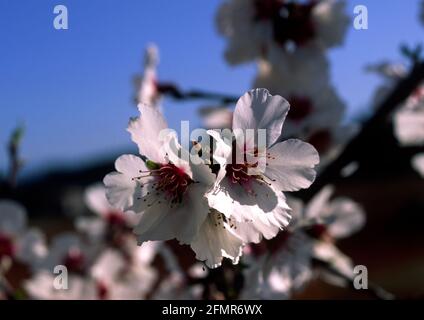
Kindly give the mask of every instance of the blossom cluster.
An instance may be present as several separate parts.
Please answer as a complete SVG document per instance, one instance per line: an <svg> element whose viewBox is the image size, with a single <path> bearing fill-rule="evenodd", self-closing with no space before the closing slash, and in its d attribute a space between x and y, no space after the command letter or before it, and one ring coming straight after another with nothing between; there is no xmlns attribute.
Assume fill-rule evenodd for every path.
<svg viewBox="0 0 424 320"><path fill-rule="evenodd" d="M207 266L213 268L219 266L224 256L237 263L242 253L243 246L249 242L259 243L263 237L270 240L290 223L290 210L283 192L308 188L315 178L315 167L319 161L318 153L311 145L296 139L280 141L284 121L289 111L289 104L283 97L270 95L266 89L255 89L242 96L235 107L232 131L220 132L212 130L207 131L209 137L196 142L189 151L179 144L176 133L168 128L165 119L157 108L139 103L140 116L131 120L128 129L132 139L137 144L141 157L124 155L115 160L116 171L105 177L106 195L112 206L123 211L139 215L138 223L134 230L139 244L150 241L177 239L180 243L190 245L199 260L205 261ZM254 141L256 134L240 142L240 135L251 129L255 133L264 132L266 142L263 146ZM248 161L256 153L255 161ZM199 149L199 144L208 147ZM209 141L213 141L211 149Z"/></svg>

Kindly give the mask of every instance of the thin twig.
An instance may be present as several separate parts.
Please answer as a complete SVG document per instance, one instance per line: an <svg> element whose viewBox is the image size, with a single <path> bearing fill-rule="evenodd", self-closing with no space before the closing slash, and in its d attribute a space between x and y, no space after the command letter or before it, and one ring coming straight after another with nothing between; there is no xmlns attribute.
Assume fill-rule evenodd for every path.
<svg viewBox="0 0 424 320"><path fill-rule="evenodd" d="M322 269L344 280L352 290L359 291L366 290L366 292L370 294L375 298L381 300L394 300L395 296L374 283L368 282L367 289L357 289L354 285L354 279L342 273L336 269L331 266L330 264L325 261L315 258L314 261L315 264Z"/></svg>
<svg viewBox="0 0 424 320"><path fill-rule="evenodd" d="M206 100L213 100L219 103L224 104L228 104L237 102L238 97L228 95L219 93L203 91L204 90L194 90L184 91L179 88L174 84L164 83L158 83L158 89L162 94L167 95L177 100L197 100L201 99Z"/></svg>
<svg viewBox="0 0 424 320"><path fill-rule="evenodd" d="M8 180L9 184L12 189L16 188L17 184L17 180L19 172L23 165L23 162L20 156L19 152L22 139L24 132L23 126L18 126L12 133L8 145L8 153L10 165L9 170L9 176Z"/></svg>

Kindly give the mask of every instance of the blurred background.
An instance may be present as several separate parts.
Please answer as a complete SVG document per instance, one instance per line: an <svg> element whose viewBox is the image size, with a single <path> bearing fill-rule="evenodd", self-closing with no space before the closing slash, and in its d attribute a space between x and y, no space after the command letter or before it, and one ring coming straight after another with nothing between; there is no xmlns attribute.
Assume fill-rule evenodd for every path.
<svg viewBox="0 0 424 320"><path fill-rule="evenodd" d="M202 89L238 97L251 88L257 68L256 64L228 65L223 56L227 40L217 33L215 19L217 11L222 2L218 0L204 1L187 0L179 1L106 1L94 0L87 2L72 0L60 1L68 8L69 30L56 30L53 26L55 1L24 1L0 0L0 174L6 178L10 165L7 147L12 132L18 126L23 126L25 131L19 150L24 163L19 173L16 190L2 188L0 198L13 198L28 210L31 225L38 226L50 236L73 227L72 219L79 215L86 215L90 212L82 200L86 186L103 180L104 175L113 170L113 161L121 153L138 153L125 130L129 116L136 116L133 79L143 72L144 49L152 42L160 49L159 79L177 84L182 89ZM418 148L401 148L389 123L365 143L357 159L361 166L352 176L336 182L337 195L349 196L363 206L367 215L367 223L362 231L340 242L340 248L358 264L367 266L371 280L401 298L424 298L424 179L410 166L410 160ZM374 112L374 92L382 82L382 77L365 71L366 65L384 62L406 63L399 47L403 44L413 46L423 41L424 30L418 18L421 2L417 0L362 1L348 0L346 13L354 17L353 8L360 3L368 7L369 25L368 30L356 30L350 24L343 45L328 51L331 81L346 105L345 123L360 123ZM165 96L161 106L170 126L178 131L182 120L189 120L191 128L202 127L202 121L197 110L210 102L201 100L181 101ZM316 280L294 298L367 298L364 294L332 286Z"/></svg>

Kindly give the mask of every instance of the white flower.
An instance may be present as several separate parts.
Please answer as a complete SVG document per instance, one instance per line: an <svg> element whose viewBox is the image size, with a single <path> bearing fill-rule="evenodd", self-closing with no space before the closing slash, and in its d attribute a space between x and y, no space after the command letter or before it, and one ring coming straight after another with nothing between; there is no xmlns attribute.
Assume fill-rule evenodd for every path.
<svg viewBox="0 0 424 320"><path fill-rule="evenodd" d="M309 230L312 235L319 237L323 235L328 235L333 239L339 239L348 237L361 229L365 223L365 215L361 207L355 202L347 198L341 197L336 198L330 201L331 196L334 192L334 188L330 186L326 186L316 195L310 201L304 208L302 215L299 219L299 225L304 227L306 226L311 227Z"/></svg>
<svg viewBox="0 0 424 320"><path fill-rule="evenodd" d="M413 168L423 177L424 177L424 153L419 153L414 156L411 161L412 163Z"/></svg>
<svg viewBox="0 0 424 320"><path fill-rule="evenodd" d="M38 229L27 229L27 214L25 209L19 204L10 200L0 200L0 265L2 261L9 260L12 262L16 259L26 264L32 268L37 268L43 259L44 259L47 252L44 235Z"/></svg>
<svg viewBox="0 0 424 320"><path fill-rule="evenodd" d="M235 64L252 60L258 57L267 57L268 52L275 47L286 48L299 48L307 46L312 46L318 49L333 47L342 43L349 23L349 18L344 11L345 7L345 1L324 0L319 2L311 1L281 1L273 0L269 1L263 0L226 0L217 13L217 23L219 32L227 38L229 42L225 55L229 63Z"/></svg>
<svg viewBox="0 0 424 320"><path fill-rule="evenodd" d="M209 208L205 194L213 184L215 177L199 157L189 154L177 143L175 134L170 133L165 120L158 110L152 107L140 104L139 109L142 116L131 121L128 130L131 134L132 139L138 146L141 155L147 158L146 162L140 158L132 155L123 155L116 160L115 165L117 171L107 175L104 180L106 188L106 195L112 206L124 211L129 211L140 214L139 222L134 231L140 244L146 241L157 240L167 240L175 238L182 243L188 244L192 242L198 233L209 212ZM169 133L164 136L166 129ZM183 156L178 156L179 152Z"/></svg>
<svg viewBox="0 0 424 320"><path fill-rule="evenodd" d="M276 142L281 134L282 127L289 108L288 102L280 96L271 96L266 89L256 89L248 92L239 99L234 112L233 121L233 129L235 133L240 132L246 133L246 129L252 129L258 132L262 129L266 129L266 154L254 163L246 162L245 157L263 152L263 146L252 145L249 140L243 145L228 140L214 131L208 131L218 143L214 155L220 166L217 180L214 190L208 194L209 203L211 207L223 213L237 234L246 242L259 242L263 236L267 239L274 237L279 230L287 226L290 218L289 209L282 191L293 191L309 187L315 178L314 166L318 164L319 157L315 149L310 145L299 140L292 139L282 142ZM233 159L236 154L238 159Z"/></svg>

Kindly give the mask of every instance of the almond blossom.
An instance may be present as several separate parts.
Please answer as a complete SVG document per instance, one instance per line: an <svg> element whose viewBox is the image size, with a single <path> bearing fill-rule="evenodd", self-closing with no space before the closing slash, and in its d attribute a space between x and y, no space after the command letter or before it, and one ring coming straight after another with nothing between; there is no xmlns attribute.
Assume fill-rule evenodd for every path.
<svg viewBox="0 0 424 320"><path fill-rule="evenodd" d="M267 239L274 237L279 230L287 226L290 220L289 207L282 191L293 191L309 187L315 177L314 167L319 163L319 155L312 146L299 140L293 139L278 143L284 121L289 110L289 104L285 99L279 96L271 96L266 89L256 89L248 92L239 99L234 112L233 121L233 131L237 133L252 129L256 132L266 129L266 152L260 159L250 163L246 161L248 157L256 154L263 153L262 146L256 145L246 139L246 143L241 145L220 135L215 131L209 131L210 135L216 140L217 144L214 155L220 167L214 189L208 195L209 205L218 211L223 213L230 225L245 242L259 242L263 236Z"/></svg>
<svg viewBox="0 0 424 320"><path fill-rule="evenodd" d="M140 219L134 230L140 245L146 241L176 239L185 244L190 244L197 235L209 212L209 208L205 194L210 188L214 181L214 176L209 168L196 155L190 155L177 143L175 134L169 131L165 120L158 110L147 105L139 104L141 116L131 120L128 129L131 134L132 139L138 146L140 153L145 159L132 155L124 155L118 158L115 163L116 172L110 173L105 177L106 195L112 206L126 212L133 212L140 215ZM186 155L180 157L179 153Z"/></svg>
<svg viewBox="0 0 424 320"><path fill-rule="evenodd" d="M353 279L353 262L334 245L335 240L347 237L361 229L364 224L364 214L359 205L349 199L339 198L329 201L333 191L333 187L327 186L320 191L306 206L299 200L292 198L288 200L292 210L293 220L288 228L270 241L247 247L248 251L244 262L249 265L245 272L245 276L253 280L242 290L242 298L251 299L286 299L303 288L306 283L318 275L329 282L336 285L346 285L346 279ZM326 271L315 272L314 259L327 263L329 267L337 272L337 274ZM344 275L342 279L338 274Z"/></svg>
<svg viewBox="0 0 424 320"><path fill-rule="evenodd" d="M349 17L344 13L345 2L332 0L312 1L259 0L226 0L219 10L216 19L219 32L230 40L225 55L227 61L231 64L236 64L252 60L259 57L267 57L269 50L273 47L279 47L284 48L312 46L321 49L336 46L341 44L349 22Z"/></svg>
<svg viewBox="0 0 424 320"><path fill-rule="evenodd" d="M27 214L25 208L21 205L11 200L0 199L0 276L3 270L9 268L15 259L25 264L34 269L38 267L45 257L47 252L44 235L36 228L27 229Z"/></svg>

